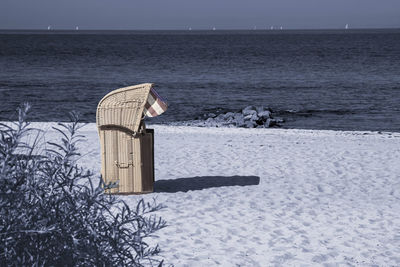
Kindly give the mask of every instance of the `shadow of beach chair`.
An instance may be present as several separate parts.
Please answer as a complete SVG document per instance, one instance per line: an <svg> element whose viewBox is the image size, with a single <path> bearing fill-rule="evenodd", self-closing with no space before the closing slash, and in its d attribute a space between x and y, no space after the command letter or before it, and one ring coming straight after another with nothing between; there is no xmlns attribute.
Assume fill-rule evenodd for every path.
<svg viewBox="0 0 400 267"><path fill-rule="evenodd" d="M172 193L193 191L214 188L232 186L252 186L260 184L260 177L256 176L200 176L202 177L197 176L197 177L182 178L166 180L159 180L155 182L155 192Z"/></svg>

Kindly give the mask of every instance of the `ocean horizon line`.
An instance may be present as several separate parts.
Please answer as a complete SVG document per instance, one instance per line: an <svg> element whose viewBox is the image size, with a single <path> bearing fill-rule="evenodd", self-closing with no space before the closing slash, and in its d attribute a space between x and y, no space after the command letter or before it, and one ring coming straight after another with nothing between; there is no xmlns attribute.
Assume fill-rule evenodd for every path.
<svg viewBox="0 0 400 267"><path fill-rule="evenodd" d="M260 28L254 29L250 28L244 29L246 28L206 28L166 29L94 29L78 28L80 29L72 28L54 28L48 29L44 28L40 29L41 28L28 29L20 28L14 29L0 28L0 32L22 32L26 31L33 32L78 32L143 32L216 32L214 31L223 32L264 32L278 32L287 31L285 32L294 31L352 31L381 30L400 30L400 25L395 27L352 27L347 29L343 27L343 28L282 28L277 27L272 29L268 28Z"/></svg>

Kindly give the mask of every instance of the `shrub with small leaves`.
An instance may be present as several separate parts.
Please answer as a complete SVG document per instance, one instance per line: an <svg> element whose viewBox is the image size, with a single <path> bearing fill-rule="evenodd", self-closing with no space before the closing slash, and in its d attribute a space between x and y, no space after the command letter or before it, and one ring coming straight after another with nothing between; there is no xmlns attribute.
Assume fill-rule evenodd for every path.
<svg viewBox="0 0 400 267"><path fill-rule="evenodd" d="M48 142L45 148L37 147L40 133L31 128L25 118L30 106L26 104L19 111L18 121L0 125L0 265L12 266L160 266L164 263L159 257L159 246L150 247L145 240L152 237L156 231L166 226L166 221L150 213L162 209L161 205L140 200L135 209L131 209L125 202L112 195L105 194L104 189L112 185L105 185L101 180L97 185L92 184L93 177L92 173L78 166L76 161L79 155L76 144L83 138L77 132L81 126L76 115L71 113L72 122L68 124L59 123L59 128L53 128L61 134L61 143ZM25 136L36 136L28 142L23 141Z"/></svg>

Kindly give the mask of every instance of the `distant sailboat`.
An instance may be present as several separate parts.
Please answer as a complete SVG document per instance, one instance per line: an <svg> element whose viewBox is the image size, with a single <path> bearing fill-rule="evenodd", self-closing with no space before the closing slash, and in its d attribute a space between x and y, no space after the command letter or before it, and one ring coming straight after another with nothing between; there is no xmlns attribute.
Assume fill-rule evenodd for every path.
<svg viewBox="0 0 400 267"><path fill-rule="evenodd" d="M347 23L345 26L346 31L349 27L349 25Z"/></svg>
<svg viewBox="0 0 400 267"><path fill-rule="evenodd" d="M270 29L273 30L274 28L275 27L271 26Z"/></svg>
<svg viewBox="0 0 400 267"><path fill-rule="evenodd" d="M189 27L188 30L191 31L192 29L193 28Z"/></svg>
<svg viewBox="0 0 400 267"><path fill-rule="evenodd" d="M51 26L49 25L47 28L47 30L51 30Z"/></svg>
<svg viewBox="0 0 400 267"><path fill-rule="evenodd" d="M216 29L214 26L212 30L215 31Z"/></svg>
<svg viewBox="0 0 400 267"><path fill-rule="evenodd" d="M79 30L79 28L80 27L76 26L75 30Z"/></svg>
<svg viewBox="0 0 400 267"><path fill-rule="evenodd" d="M283 28L284 27L280 26L280 30L283 30Z"/></svg>

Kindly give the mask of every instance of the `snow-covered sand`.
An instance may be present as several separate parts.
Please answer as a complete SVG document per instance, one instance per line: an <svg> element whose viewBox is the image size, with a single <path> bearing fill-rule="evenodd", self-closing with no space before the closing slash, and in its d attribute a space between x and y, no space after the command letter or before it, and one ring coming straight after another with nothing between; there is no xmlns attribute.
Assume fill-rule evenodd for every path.
<svg viewBox="0 0 400 267"><path fill-rule="evenodd" d="M155 199L168 207L157 213L168 221L169 226L161 230L157 239L166 262L179 266L387 266L400 266L400 133L345 132L302 130L176 127L155 125L155 157L156 193L121 197L133 206L142 197L148 200ZM81 163L99 173L100 165L100 149L95 124L90 124L81 129L87 140L82 145ZM50 124L40 124L41 128L49 128ZM54 131L49 130L50 139Z"/></svg>

